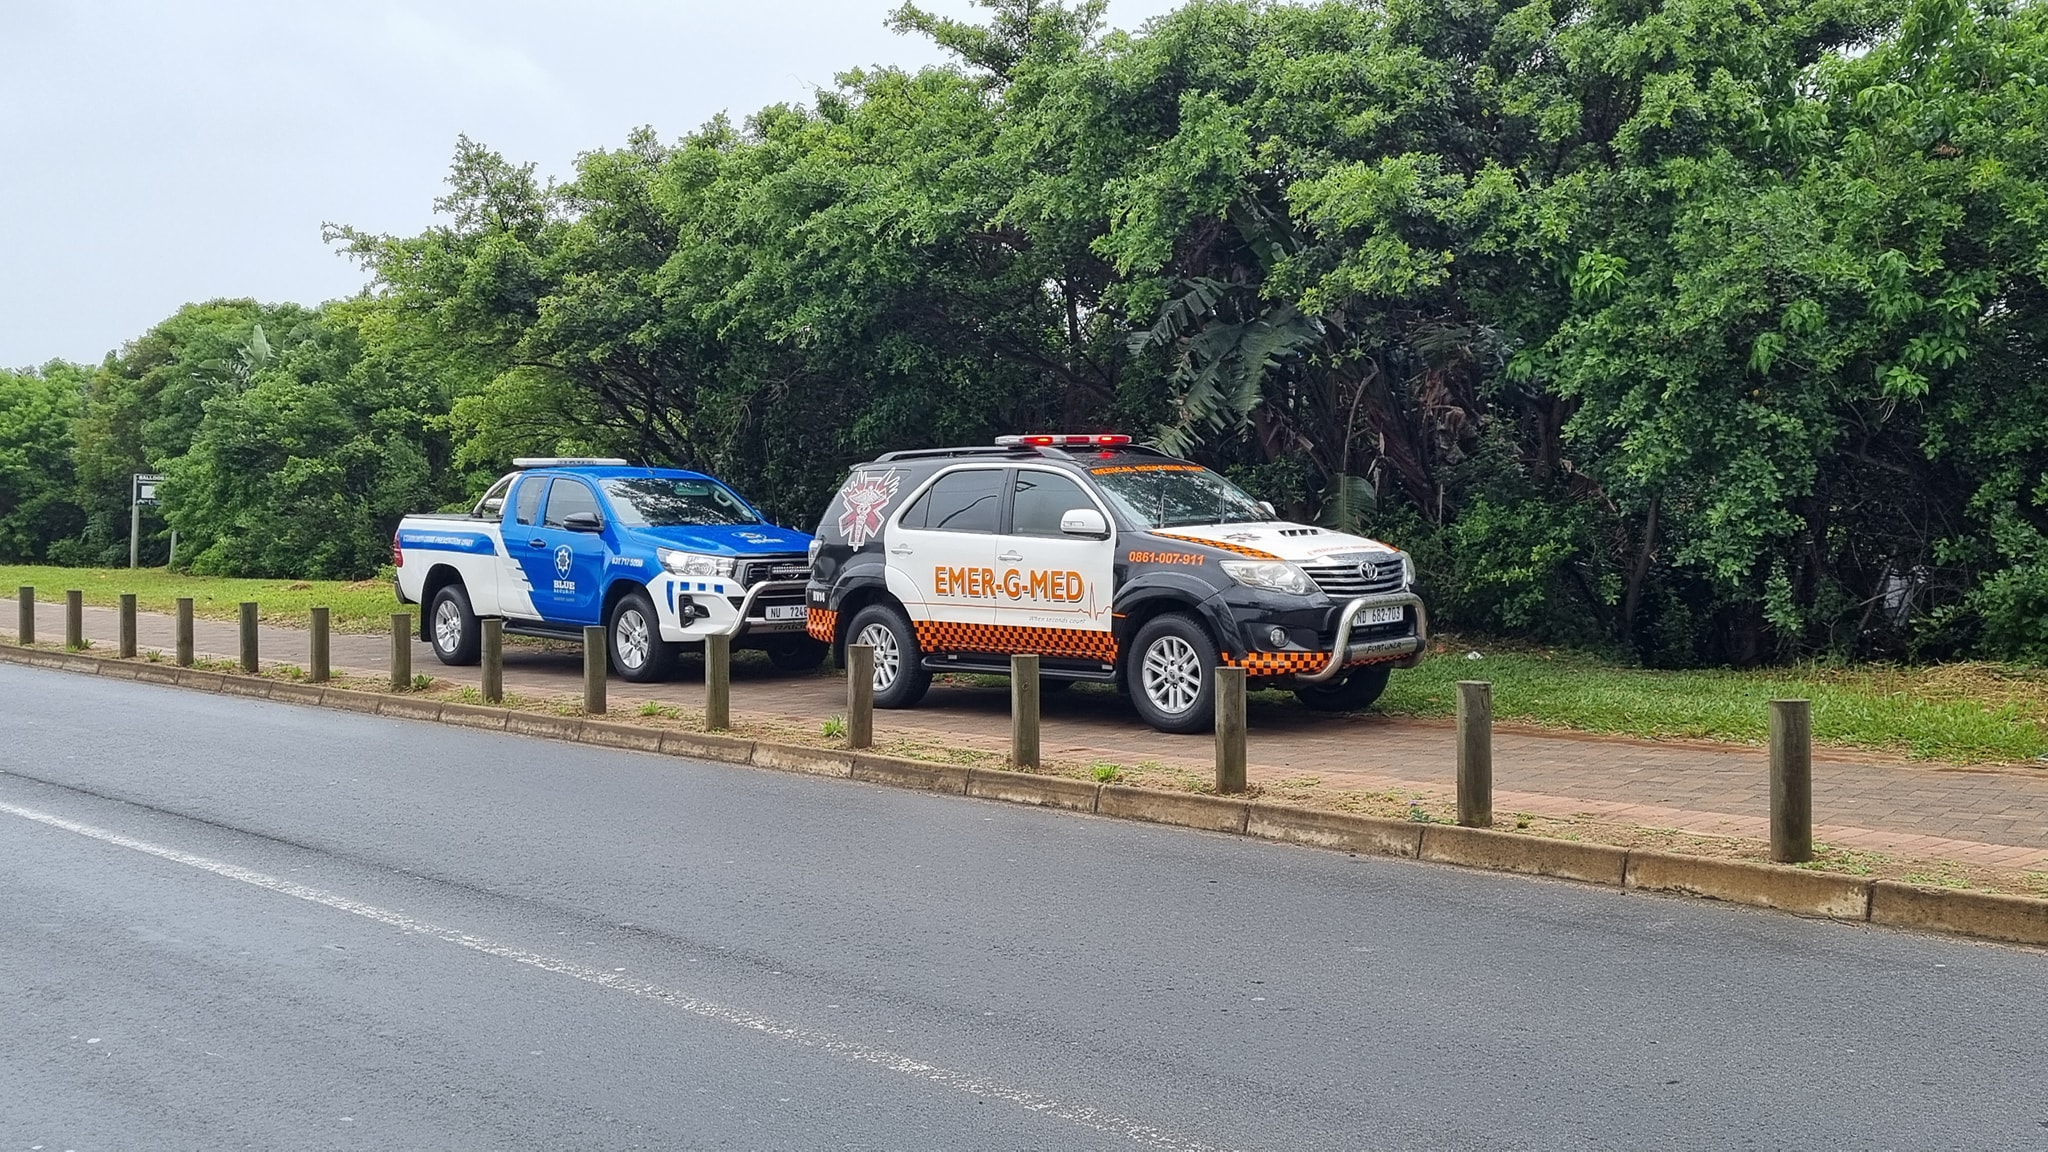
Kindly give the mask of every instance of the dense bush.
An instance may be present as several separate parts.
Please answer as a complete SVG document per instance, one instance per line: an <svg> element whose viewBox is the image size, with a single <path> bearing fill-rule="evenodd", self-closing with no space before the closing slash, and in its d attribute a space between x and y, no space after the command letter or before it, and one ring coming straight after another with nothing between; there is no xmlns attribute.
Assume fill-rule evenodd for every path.
<svg viewBox="0 0 2048 1152"><path fill-rule="evenodd" d="M173 475L167 512L209 570L307 574L367 573L399 511L452 499L518 452L605 451L722 471L783 520L808 527L847 461L880 450L1036 428L1128 428L1227 470L1295 515L1373 529L1416 551L1448 623L1623 648L1655 663L1752 662L1812 653L1930 657L1966 652L2048 659L2048 262L2048 9L1966 0L1561 0L1286 4L1196 0L1135 35L1096 35L1100 4L994 0L987 27L901 8L893 19L956 53L951 69L849 72L809 108L778 106L668 142L643 129L617 149L587 153L560 187L464 139L438 226L411 238L333 231L374 277L369 296L313 312L224 301L187 309L109 359L78 394L74 498L0 547L90 560L126 538L117 475L151 465ZM0 382L25 397L0 410L65 411L42 373Z"/></svg>

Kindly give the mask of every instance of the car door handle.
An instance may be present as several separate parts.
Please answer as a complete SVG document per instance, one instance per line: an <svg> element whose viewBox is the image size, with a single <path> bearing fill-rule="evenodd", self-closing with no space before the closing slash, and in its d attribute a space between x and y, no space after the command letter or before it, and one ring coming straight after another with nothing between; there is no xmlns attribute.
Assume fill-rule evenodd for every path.
<svg viewBox="0 0 2048 1152"><path fill-rule="evenodd" d="M1001 554L997 558L999 561L1012 563L1017 562L1021 562L1023 558L1021 554L1014 551Z"/></svg>
<svg viewBox="0 0 2048 1152"><path fill-rule="evenodd" d="M534 538L529 540L529 546L533 548L544 548L546 544L545 540L540 538Z"/></svg>
<svg viewBox="0 0 2048 1152"><path fill-rule="evenodd" d="M890 553L894 555L905 556L912 555L915 551L907 546L899 545L889 548Z"/></svg>

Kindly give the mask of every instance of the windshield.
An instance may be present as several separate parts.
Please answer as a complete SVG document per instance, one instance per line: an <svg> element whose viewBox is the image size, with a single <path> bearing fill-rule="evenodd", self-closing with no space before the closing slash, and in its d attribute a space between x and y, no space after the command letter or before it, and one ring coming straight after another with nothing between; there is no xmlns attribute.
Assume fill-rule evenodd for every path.
<svg viewBox="0 0 2048 1152"><path fill-rule="evenodd" d="M601 482L611 503L618 523L626 527L721 526L760 523L760 518L731 492L712 481L661 477L607 479Z"/></svg>
<svg viewBox="0 0 2048 1152"><path fill-rule="evenodd" d="M1268 521L1272 517L1258 503L1220 475L1193 464L1110 465L1090 470L1102 490L1123 515L1139 526L1151 528Z"/></svg>

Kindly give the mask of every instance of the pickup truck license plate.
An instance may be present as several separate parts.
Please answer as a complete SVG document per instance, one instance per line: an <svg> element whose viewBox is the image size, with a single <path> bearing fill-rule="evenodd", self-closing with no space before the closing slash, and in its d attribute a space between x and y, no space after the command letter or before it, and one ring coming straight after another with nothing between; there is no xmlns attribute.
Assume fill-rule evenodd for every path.
<svg viewBox="0 0 2048 1152"><path fill-rule="evenodd" d="M804 605L770 605L765 607L765 619L769 621L782 621L802 619L806 618L807 610Z"/></svg>
<svg viewBox="0 0 2048 1152"><path fill-rule="evenodd" d="M1352 622L1353 627L1366 627L1384 624L1403 622L1405 609L1399 606L1360 609L1354 616Z"/></svg>

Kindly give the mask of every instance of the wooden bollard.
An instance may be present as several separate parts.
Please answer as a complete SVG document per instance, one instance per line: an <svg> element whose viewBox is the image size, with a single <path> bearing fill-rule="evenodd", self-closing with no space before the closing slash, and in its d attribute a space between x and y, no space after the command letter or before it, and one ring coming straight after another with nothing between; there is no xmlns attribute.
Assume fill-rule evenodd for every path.
<svg viewBox="0 0 2048 1152"><path fill-rule="evenodd" d="M706 728L711 731L722 731L730 728L731 667L730 662L730 636L723 633L708 635L705 642Z"/></svg>
<svg viewBox="0 0 2048 1152"><path fill-rule="evenodd" d="M84 650L85 645L82 622L83 594L82 590L66 590L65 646L67 650L76 651Z"/></svg>
<svg viewBox="0 0 2048 1152"><path fill-rule="evenodd" d="M33 586L20 586L18 590L18 624L17 628L18 642L22 647L32 646L35 642L35 592Z"/></svg>
<svg viewBox="0 0 2048 1152"><path fill-rule="evenodd" d="M871 645L853 644L846 647L848 700L847 731L849 746L855 749L868 749L873 745L874 679L874 649Z"/></svg>
<svg viewBox="0 0 2048 1152"><path fill-rule="evenodd" d="M1776 700L1769 702L1770 800L1771 859L1781 863L1805 863L1813 858L1811 783L1811 730L1809 701L1802 699Z"/></svg>
<svg viewBox="0 0 2048 1152"><path fill-rule="evenodd" d="M310 609L309 680L314 683L327 683L331 676L331 649L330 636L331 616L330 607L316 606Z"/></svg>
<svg viewBox="0 0 2048 1152"><path fill-rule="evenodd" d="M503 696L503 619L492 616L481 621L481 690L484 701L491 704L502 703Z"/></svg>
<svg viewBox="0 0 2048 1152"><path fill-rule="evenodd" d="M137 654L137 597L131 593L119 594L118 609L119 624L118 643L118 655L122 658L134 658Z"/></svg>
<svg viewBox="0 0 2048 1152"><path fill-rule="evenodd" d="M174 659L177 667L191 667L195 660L194 623L194 598L182 597L176 600L175 645Z"/></svg>
<svg viewBox="0 0 2048 1152"><path fill-rule="evenodd" d="M1036 770L1041 764L1041 700L1040 657L1036 654L1013 654L1011 658L1012 731L1011 765L1019 770Z"/></svg>
<svg viewBox="0 0 2048 1152"><path fill-rule="evenodd" d="M239 638L240 670L246 674L256 674L259 670L259 640L258 636L259 618L258 604L254 602L240 602L239 607Z"/></svg>
<svg viewBox="0 0 2048 1152"><path fill-rule="evenodd" d="M1457 824L1467 827L1490 828L1493 823L1492 804L1491 683L1482 681L1459 681L1458 685L1456 790Z"/></svg>
<svg viewBox="0 0 2048 1152"><path fill-rule="evenodd" d="M583 628L584 680L584 711L591 715L603 715L606 711L607 637L605 627L594 625Z"/></svg>
<svg viewBox="0 0 2048 1152"><path fill-rule="evenodd" d="M1215 756L1216 792L1221 795L1241 794L1247 789L1247 671L1241 667L1218 667L1216 675L1215 710Z"/></svg>
<svg viewBox="0 0 2048 1152"><path fill-rule="evenodd" d="M412 681L411 661L412 617L407 611L391 615L390 657L389 668L391 690L403 692L410 689Z"/></svg>

